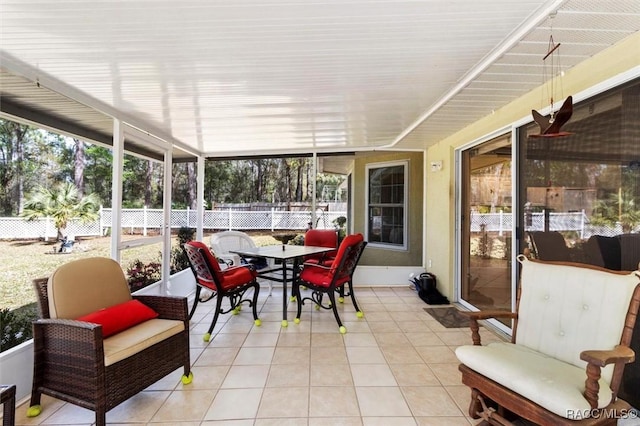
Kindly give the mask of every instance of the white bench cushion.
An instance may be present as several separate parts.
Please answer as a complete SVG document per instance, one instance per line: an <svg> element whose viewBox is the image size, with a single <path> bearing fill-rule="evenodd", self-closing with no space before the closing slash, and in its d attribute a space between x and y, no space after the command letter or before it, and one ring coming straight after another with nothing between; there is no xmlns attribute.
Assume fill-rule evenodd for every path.
<svg viewBox="0 0 640 426"><path fill-rule="evenodd" d="M178 334L184 330L184 322L179 320L157 319L151 319L107 338L104 341L104 346L105 366L111 365L145 349L171 336Z"/></svg>
<svg viewBox="0 0 640 426"><path fill-rule="evenodd" d="M590 411L590 407L583 395L586 377L585 368L580 368L568 363L553 358L536 351L520 345L503 342L498 342L483 346L461 346L456 349L456 355L462 363L477 372L508 388L554 413L562 417L573 419L579 419ZM599 409L611 403L612 394L607 380L600 378Z"/></svg>
<svg viewBox="0 0 640 426"><path fill-rule="evenodd" d="M581 368L586 368L586 363L580 359L580 352L587 350L610 350L619 344L627 313L634 290L639 280L635 272L622 274L580 267L534 262L521 258L522 268L520 283L521 289L516 336L516 343ZM613 364L603 369L602 375L610 383L613 370Z"/></svg>

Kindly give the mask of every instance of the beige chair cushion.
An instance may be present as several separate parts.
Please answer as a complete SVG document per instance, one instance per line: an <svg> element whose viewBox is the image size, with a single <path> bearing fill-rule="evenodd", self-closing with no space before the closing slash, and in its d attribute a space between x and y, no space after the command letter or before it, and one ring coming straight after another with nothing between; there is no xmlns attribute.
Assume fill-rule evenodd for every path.
<svg viewBox="0 0 640 426"><path fill-rule="evenodd" d="M587 350L610 350L620 343L625 320L632 296L639 279L636 273L624 274L614 273L586 268L540 263L520 258L522 268L520 284L521 288L516 339L516 343L548 356L584 369L587 364L580 359L580 352ZM602 370L603 377L609 382L614 368L611 365Z"/></svg>
<svg viewBox="0 0 640 426"><path fill-rule="evenodd" d="M51 318L74 319L101 309L131 300L130 290L121 266L113 259L101 257L94 257L70 262L61 266L49 277L48 286L49 309Z"/></svg>
<svg viewBox="0 0 640 426"><path fill-rule="evenodd" d="M523 346L504 342L490 344L486 346L461 346L456 349L456 355L463 364L534 402L561 417L573 419L584 418L590 411L590 406L582 394L585 387L586 374L585 369L555 359ZM601 378L598 404L600 408L607 406L611 401L612 393L606 380Z"/></svg>
<svg viewBox="0 0 640 426"><path fill-rule="evenodd" d="M155 344L181 332L184 330L184 322L178 320L156 319L151 319L114 335L104 340L104 344L105 366L113 364L145 349Z"/></svg>
<svg viewBox="0 0 640 426"><path fill-rule="evenodd" d="M635 273L629 274L609 272L580 267L533 262L519 255L522 266L520 283L521 287L516 334L516 344L506 343L495 343L485 346L462 346L456 349L456 355L463 364L560 416L574 419L588 417L590 407L584 396L587 362L580 360L580 352L587 350L610 350L620 343L623 328L633 293L639 280ZM609 384L612 378L613 364L602 369L598 399L599 409L611 403L612 394Z"/></svg>

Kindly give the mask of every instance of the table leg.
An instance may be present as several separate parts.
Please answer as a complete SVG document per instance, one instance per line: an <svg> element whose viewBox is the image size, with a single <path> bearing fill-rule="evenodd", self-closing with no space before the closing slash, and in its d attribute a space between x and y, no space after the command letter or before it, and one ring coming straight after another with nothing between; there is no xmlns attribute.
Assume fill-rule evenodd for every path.
<svg viewBox="0 0 640 426"><path fill-rule="evenodd" d="M287 314L287 305L288 301L287 286L287 280L286 261L284 258L282 261L282 275L283 297L283 318L281 323L282 327L288 327Z"/></svg>

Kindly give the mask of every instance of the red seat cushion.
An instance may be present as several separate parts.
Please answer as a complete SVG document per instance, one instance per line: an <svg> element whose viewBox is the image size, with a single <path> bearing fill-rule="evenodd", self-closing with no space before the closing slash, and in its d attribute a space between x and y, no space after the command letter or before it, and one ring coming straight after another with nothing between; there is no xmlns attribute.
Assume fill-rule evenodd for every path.
<svg viewBox="0 0 640 426"><path fill-rule="evenodd" d="M105 308L77 318L78 320L102 325L102 334L104 338L111 336L150 319L158 317L158 313L138 300L131 300L123 303Z"/></svg>
<svg viewBox="0 0 640 426"><path fill-rule="evenodd" d="M305 259L304 263L317 264L327 267L331 267L336 257L330 256L327 257L319 258L313 258Z"/></svg>
<svg viewBox="0 0 640 426"><path fill-rule="evenodd" d="M340 245L338 252L334 260L326 267L324 267L317 265L317 261L306 262L300 275L300 279L314 285L324 287L328 287L330 286L340 262L348 247L353 246L364 240L362 234L353 234L345 237L345 238ZM335 284L336 287L340 286L347 282L350 278L349 276L344 276L337 280Z"/></svg>
<svg viewBox="0 0 640 426"><path fill-rule="evenodd" d="M241 265L221 270L216 257L204 243L195 241L191 241L185 244L200 250L207 259L208 263L212 268L213 272L208 268L200 256L196 257L198 273L197 280L199 284L215 291L217 290L214 279L218 281L223 290L230 290L250 282L257 277L257 273L252 266L245 265Z"/></svg>
<svg viewBox="0 0 640 426"><path fill-rule="evenodd" d="M256 278L257 272L252 268L244 266L236 266L238 267L233 267L223 270L220 274L222 287L226 290L229 290L245 284L251 281Z"/></svg>
<svg viewBox="0 0 640 426"><path fill-rule="evenodd" d="M334 272L333 268L326 268L320 267L314 264L305 264L305 265L300 275L301 280L320 287L329 287L333 278ZM339 286L343 284L348 281L349 277L347 276L337 282L335 286Z"/></svg>

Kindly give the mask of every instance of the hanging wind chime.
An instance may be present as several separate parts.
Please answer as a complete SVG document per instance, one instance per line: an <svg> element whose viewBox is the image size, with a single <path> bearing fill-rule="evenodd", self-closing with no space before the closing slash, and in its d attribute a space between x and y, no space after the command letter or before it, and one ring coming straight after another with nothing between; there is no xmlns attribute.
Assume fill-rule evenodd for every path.
<svg viewBox="0 0 640 426"><path fill-rule="evenodd" d="M568 122L572 115L573 109L572 96L568 96L557 111L554 108L556 90L560 87L560 96L562 96L561 89L561 80L562 74L559 49L561 43L555 43L552 35L550 35L547 54L543 57L543 92L546 87L546 93L549 104L550 112L549 116L544 116L535 110L531 110L534 121L540 126L540 133L530 135L530 137L539 138L550 138L567 136L573 134L570 132L565 132L561 130L562 126Z"/></svg>

